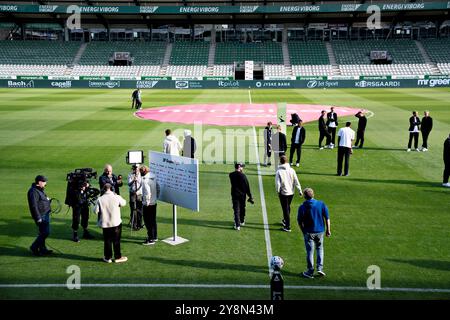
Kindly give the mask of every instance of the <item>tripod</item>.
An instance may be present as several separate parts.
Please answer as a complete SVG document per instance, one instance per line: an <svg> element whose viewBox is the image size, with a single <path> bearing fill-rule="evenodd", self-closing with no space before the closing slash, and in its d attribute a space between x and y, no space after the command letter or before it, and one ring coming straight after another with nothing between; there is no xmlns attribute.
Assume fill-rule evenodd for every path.
<svg viewBox="0 0 450 320"><path fill-rule="evenodd" d="M139 220L138 205L139 198L137 193L141 186L137 187L137 173L135 173L134 182L133 180L134 188L134 192L132 188L130 191L131 213L129 225L130 225L131 232L140 230L142 227L142 220L141 222L142 217L141 216Z"/></svg>

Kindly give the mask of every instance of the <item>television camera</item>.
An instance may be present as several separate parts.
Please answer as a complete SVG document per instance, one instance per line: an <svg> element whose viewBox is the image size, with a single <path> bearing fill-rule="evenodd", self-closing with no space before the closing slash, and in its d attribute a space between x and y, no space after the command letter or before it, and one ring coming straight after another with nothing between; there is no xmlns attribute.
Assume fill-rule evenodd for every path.
<svg viewBox="0 0 450 320"><path fill-rule="evenodd" d="M67 174L67 186L66 193L65 204L72 207L80 205L84 202L88 205L94 205L97 199L100 194L100 190L96 188L91 187L90 182L91 178L97 179L97 172L90 168L82 168L80 169L75 169L74 171Z"/></svg>

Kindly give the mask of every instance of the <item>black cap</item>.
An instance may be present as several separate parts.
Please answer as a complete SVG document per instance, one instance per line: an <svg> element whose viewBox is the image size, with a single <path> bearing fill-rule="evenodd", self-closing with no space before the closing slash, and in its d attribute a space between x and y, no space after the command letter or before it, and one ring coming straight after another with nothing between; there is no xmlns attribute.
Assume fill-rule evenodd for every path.
<svg viewBox="0 0 450 320"><path fill-rule="evenodd" d="M236 164L235 162L235 169L237 169L241 167L244 168L245 166L245 164L241 162L237 162Z"/></svg>
<svg viewBox="0 0 450 320"><path fill-rule="evenodd" d="M35 182L38 183L40 181L47 182L48 180L45 176L41 175L37 175L35 179Z"/></svg>

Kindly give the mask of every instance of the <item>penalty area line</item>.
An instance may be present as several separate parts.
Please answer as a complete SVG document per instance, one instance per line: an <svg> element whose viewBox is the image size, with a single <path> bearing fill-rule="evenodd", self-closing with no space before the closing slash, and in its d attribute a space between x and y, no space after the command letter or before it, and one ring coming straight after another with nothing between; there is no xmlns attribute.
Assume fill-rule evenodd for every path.
<svg viewBox="0 0 450 320"><path fill-rule="evenodd" d="M189 288L222 289L270 289L270 285L244 284L157 284L153 283L149 284L129 283L116 284L112 283L106 284L80 284L80 288ZM406 292L429 293L450 293L450 289L422 288L402 288L388 287L377 289L369 289L365 287L337 286L313 286L291 285L287 285L283 288L291 290L323 290L346 291L356 291L379 292ZM0 288L11 288L15 289L22 288L67 288L67 284L0 284Z"/></svg>

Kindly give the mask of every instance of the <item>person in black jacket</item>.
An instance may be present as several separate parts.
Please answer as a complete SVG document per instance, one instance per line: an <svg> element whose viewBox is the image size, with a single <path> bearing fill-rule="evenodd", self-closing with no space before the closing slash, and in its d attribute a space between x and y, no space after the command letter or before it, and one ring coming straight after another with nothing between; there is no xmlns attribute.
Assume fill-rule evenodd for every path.
<svg viewBox="0 0 450 320"><path fill-rule="evenodd" d="M407 152L411 151L412 140L414 139L414 147L416 151L420 151L418 148L418 141L420 126L421 123L419 118L417 116L417 112L413 110L413 115L409 120L410 125L409 128L409 132L410 132Z"/></svg>
<svg viewBox="0 0 450 320"><path fill-rule="evenodd" d="M35 256L39 256L51 254L53 251L46 248L45 241L50 232L50 213L51 211L50 200L45 193L44 190L48 180L45 176L39 175L35 177L35 183L33 183L27 193L28 204L31 215L35 222L38 228L38 235L37 237L31 246L30 249Z"/></svg>
<svg viewBox="0 0 450 320"><path fill-rule="evenodd" d="M80 223L80 216L81 218L81 225L83 229L83 239L94 239L94 236L88 231L89 211L89 204L87 194L87 190L89 187L89 183L86 181L81 184L76 192L73 203L72 208L73 213L72 216L72 228L73 232L72 241L76 242L80 242L78 235L78 231Z"/></svg>
<svg viewBox="0 0 450 320"><path fill-rule="evenodd" d="M293 166L293 157L295 150L297 154L297 157L296 166L299 167L299 165L301 157L301 148L303 143L304 143L306 135L306 131L304 127L302 125L302 121L301 118L295 127L294 127L291 139L290 157L289 161L291 166Z"/></svg>
<svg viewBox="0 0 450 320"><path fill-rule="evenodd" d="M249 183L246 176L243 172L244 164L239 162L235 164L235 171L229 174L229 177L231 185L231 191L232 203L234 214L234 228L239 231L241 226L245 225L245 216L246 200L246 196L248 196L248 202L253 204L254 202L250 189Z"/></svg>
<svg viewBox="0 0 450 320"><path fill-rule="evenodd" d="M421 123L421 128L420 128L422 135L423 142L421 151L425 151L424 152L428 151L428 145L427 140L428 142L428 137L432 129L433 125L433 121L431 117L429 115L429 111L425 111Z"/></svg>
<svg viewBox="0 0 450 320"><path fill-rule="evenodd" d="M120 195L120 191L119 186L120 188L123 184L122 177L121 175L117 176L116 175L112 173L112 167L110 164L106 164L104 168L104 172L103 173L99 178L99 184L102 195L104 192L104 187L106 183L110 183L112 187L111 191L112 191L118 195Z"/></svg>
<svg viewBox="0 0 450 320"><path fill-rule="evenodd" d="M367 119L365 116L364 112L361 110L354 116L358 118L357 136L354 148L363 148L364 140L364 136L367 123Z"/></svg>
<svg viewBox="0 0 450 320"><path fill-rule="evenodd" d="M332 150L334 148L335 144L336 130L338 126L338 119L337 115L334 111L334 107L331 107L329 113L327 113L327 120L326 124L328 128L328 131L330 135L330 142L329 146Z"/></svg>
<svg viewBox="0 0 450 320"><path fill-rule="evenodd" d="M278 168L279 160L281 156L285 155L287 150L287 146L286 135L282 132L282 128L281 125L277 125L276 130L277 128L277 132L273 135L272 140L274 156L275 164L275 172Z"/></svg>
<svg viewBox="0 0 450 320"><path fill-rule="evenodd" d="M320 136L319 137L319 149L321 150L323 149L322 144L323 139L326 137L326 143L325 147L329 149L331 137L328 131L328 128L325 121L326 112L327 111L323 110L321 112L321 115L318 120L318 127Z"/></svg>
<svg viewBox="0 0 450 320"><path fill-rule="evenodd" d="M450 187L449 179L450 173L450 133L447 139L446 139L444 143L443 154L443 158L445 166L443 174L443 186L446 187Z"/></svg>
<svg viewBox="0 0 450 320"><path fill-rule="evenodd" d="M272 122L268 122L267 125L264 130L264 166L271 166L272 145Z"/></svg>

